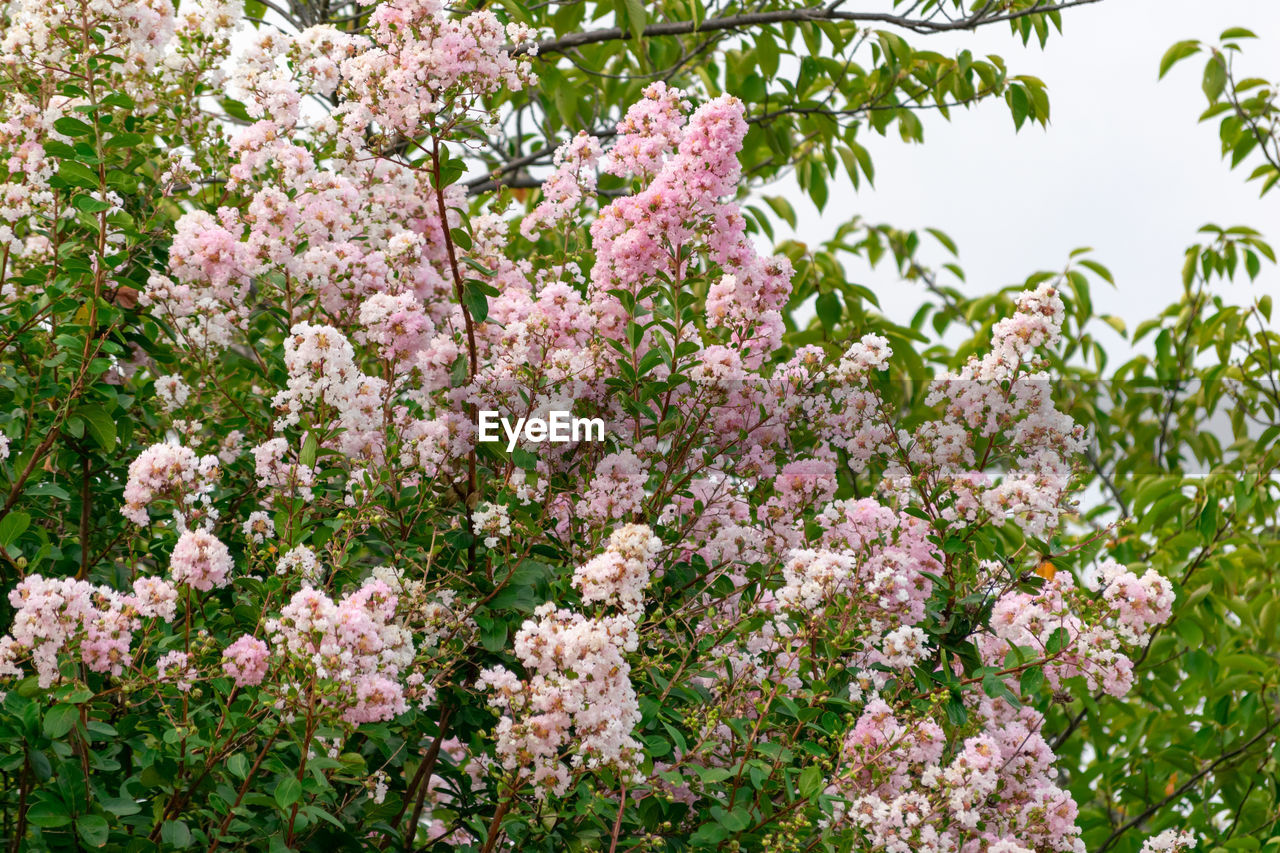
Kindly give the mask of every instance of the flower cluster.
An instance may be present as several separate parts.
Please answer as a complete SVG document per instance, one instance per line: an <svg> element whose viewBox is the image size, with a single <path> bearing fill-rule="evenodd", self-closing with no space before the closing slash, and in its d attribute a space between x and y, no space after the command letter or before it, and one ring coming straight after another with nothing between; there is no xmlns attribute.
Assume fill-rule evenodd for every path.
<svg viewBox="0 0 1280 853"><path fill-rule="evenodd" d="M1099 569L1107 585L1100 604L1093 603L1093 595L1077 587L1070 573L1058 572L1036 593L1017 592L1005 594L994 605L991 620L992 633L978 638L978 649L988 663L1000 663L1015 646L1043 650L1049 661L1044 670L1047 683L1058 689L1067 678L1083 676L1090 691L1098 690L1117 697L1127 694L1132 684L1132 662L1125 652L1127 647L1145 639L1152 628L1170 618L1173 599L1172 584L1152 571L1140 578L1109 559Z"/></svg>
<svg viewBox="0 0 1280 853"><path fill-rule="evenodd" d="M413 135L435 115L449 109L465 109L479 96L495 92L503 86L516 91L531 81L529 59L503 49L505 43L523 44L532 40L533 31L517 23L503 27L492 12L485 10L457 18L447 16L439 0L396 0L378 5L369 20L373 45L341 63L341 74L355 104L341 119L348 123L348 132L364 128L372 120L389 132Z"/></svg>
<svg viewBox="0 0 1280 853"><path fill-rule="evenodd" d="M736 156L746 131L742 102L726 95L699 107L680 131L674 154L663 162L653 180L639 193L617 199L601 211L591 228L596 259L591 278L593 307L601 315L605 333L617 337L628 313L611 291L622 289L636 294L645 282L661 274L678 281L689 273L680 257L680 247L703 247L710 261L730 273L708 291L706 309L709 323L730 329L748 364L759 366L767 352L776 348L783 327L778 309L790 291L790 266L784 257L760 258L745 231L745 220L735 204L723 200L732 195L742 169ZM678 125L671 117L681 102L660 97L662 120L654 122L662 131L662 147ZM637 164L622 167L644 169L657 164L652 151Z"/></svg>
<svg viewBox="0 0 1280 853"><path fill-rule="evenodd" d="M654 559L661 547L661 541L646 525L631 524L619 528L611 535L607 550L574 570L572 583L580 592L584 603L597 603L618 608L624 612L633 612L642 605L645 589L649 583Z"/></svg>
<svg viewBox="0 0 1280 853"><path fill-rule="evenodd" d="M583 132L557 149L554 156L555 170L542 185L542 201L520 223L521 232L528 238L533 239L536 231L548 225L566 220L584 198L595 192L597 183L595 169L601 155L600 141Z"/></svg>
<svg viewBox="0 0 1280 853"><path fill-rule="evenodd" d="M615 768L624 772L635 770L643 750L632 734L641 717L625 654L638 648L634 621L628 616L589 618L548 603L541 605L517 633L514 650L529 676L523 681L504 667L485 669L478 685L492 692L489 704L505 713L496 730L496 749L504 768L523 782L533 782L540 797L564 793L570 784L571 769Z"/></svg>
<svg viewBox="0 0 1280 853"><path fill-rule="evenodd" d="M1084 449L1084 429L1054 407L1039 348L1058 343L1065 309L1055 288L1047 283L1019 296L1016 314L995 324L991 351L980 357L975 356L961 371L936 379L928 402L944 406L944 416L916 433L908 463L897 467L886 475L900 487L911 481L912 468L928 470L934 483L948 486L952 497L943 516L954 522L972 524L1013 520L1030 536L1040 536L1057 526L1072 479L1071 463ZM998 477L988 470L992 459L1011 459L1010 470ZM989 464L980 467L976 447L983 442L982 459Z"/></svg>
<svg viewBox="0 0 1280 853"><path fill-rule="evenodd" d="M227 585L233 566L233 560L227 546L207 531L186 530L180 536L171 556L170 574L175 584L189 586L198 591L204 592Z"/></svg>
<svg viewBox="0 0 1280 853"><path fill-rule="evenodd" d="M642 99L631 106L617 126L615 141L609 152L604 168L608 173L624 177L630 175L643 179L650 179L657 175L665 161L679 142L686 115L691 106L687 94L660 81L647 85L642 94Z"/></svg>
<svg viewBox="0 0 1280 853"><path fill-rule="evenodd" d="M225 673L240 687L251 687L260 684L267 674L269 649L264 641L244 634L223 651L223 665Z"/></svg>
<svg viewBox="0 0 1280 853"><path fill-rule="evenodd" d="M317 590L305 585L280 612L279 617L268 620L266 626L273 652L292 670L323 682L323 703L350 724L388 720L408 710L401 675L414 661L414 641L409 631L396 620L397 595L382 581L372 580L336 601ZM233 654L241 679L263 667L257 647L244 642ZM287 684L282 701L286 706L308 700L302 683Z"/></svg>
<svg viewBox="0 0 1280 853"><path fill-rule="evenodd" d="M191 655L184 651L173 650L162 655L156 662L157 677L160 682L172 682L179 691L185 693L191 691L199 674L192 664Z"/></svg>
<svg viewBox="0 0 1280 853"><path fill-rule="evenodd" d="M857 600L860 611L873 631L894 621L906 626L919 623L934 586L930 577L940 569L940 556L930 541L928 527L918 519L869 499L837 501L826 506L816 519L823 528L822 549L798 549L783 567L783 585L775 595L781 609L812 613L839 601Z"/></svg>
<svg viewBox="0 0 1280 853"><path fill-rule="evenodd" d="M131 521L139 525L146 525L149 521L147 509L151 503L162 498L169 499L175 506L175 515L182 520L184 514L201 502L206 502L217 480L219 461L215 456L200 457L188 447L168 442L150 446L130 464L128 479L124 494L125 505L121 512Z"/></svg>
<svg viewBox="0 0 1280 853"><path fill-rule="evenodd" d="M152 578L140 578L129 595L74 579L56 579L33 575L19 583L9 594L10 605L16 610L9 634L0 639L0 676L21 676L19 662L28 656L37 673L41 687L48 687L63 679L63 665L75 652L88 670L119 676L133 663L132 642L145 617L169 621L174 618L177 592L164 581Z"/></svg>
<svg viewBox="0 0 1280 853"><path fill-rule="evenodd" d="M511 528L508 509L504 505L487 503L478 507L472 517L473 533L479 537L483 537L484 547L492 549L498 547L499 542L511 534Z"/></svg>
<svg viewBox="0 0 1280 853"><path fill-rule="evenodd" d="M843 771L831 789L848 799L848 811L840 816L865 834L867 851L917 850L932 853L962 849L967 841L987 850L1085 852L1075 821L1078 810L1070 794L1058 787L1052 769L1053 755L1041 731L1043 720L1031 709L1015 710L1002 701L983 697L976 710L986 733L968 737L951 752L942 728L932 721L907 719L882 700L869 702L845 740L842 755Z"/></svg>

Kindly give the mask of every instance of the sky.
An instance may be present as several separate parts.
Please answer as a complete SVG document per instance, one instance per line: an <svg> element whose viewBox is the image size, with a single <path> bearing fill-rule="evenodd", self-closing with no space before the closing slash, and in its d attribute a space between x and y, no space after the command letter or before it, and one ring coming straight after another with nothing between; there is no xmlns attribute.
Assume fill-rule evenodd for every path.
<svg viewBox="0 0 1280 853"><path fill-rule="evenodd" d="M1048 84L1053 118L1047 130L1028 124L1017 134L1004 102L986 102L972 110L953 110L951 123L934 114L925 114L925 144L908 146L895 135L863 137L876 165L875 189L836 191L821 214L792 185L783 189L798 210L798 234L826 236L852 215L902 228L940 227L958 243L970 293L980 293L1023 280L1033 271L1063 268L1072 249L1087 246L1116 276L1115 290L1099 282L1093 292L1096 312L1119 314L1131 328L1180 296L1183 255L1203 224L1250 225L1280 245L1280 187L1260 200L1258 184L1244 181L1253 166L1232 172L1220 156L1216 122L1196 122L1206 103L1200 87L1203 60L1193 56L1158 81L1159 60L1174 41L1196 38L1213 43L1228 26L1247 26L1261 38L1247 44L1238 71L1280 81L1280 0L1109 0L1064 12L1064 35L1025 47L1001 24L970 33L910 37L914 45L948 53L961 49L1003 55L1012 73L1035 74ZM849 264L850 277L874 288L888 317L905 324L923 297L923 291L899 285L891 268L875 272ZM1280 273L1266 267L1258 284L1237 283L1220 291L1228 301L1247 304L1264 292L1280 293ZM942 260L940 249L925 259Z"/></svg>

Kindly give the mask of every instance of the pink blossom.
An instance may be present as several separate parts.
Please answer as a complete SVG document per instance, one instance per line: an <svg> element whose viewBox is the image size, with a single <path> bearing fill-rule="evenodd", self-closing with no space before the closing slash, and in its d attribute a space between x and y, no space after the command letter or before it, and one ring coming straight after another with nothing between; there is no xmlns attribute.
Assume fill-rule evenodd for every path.
<svg viewBox="0 0 1280 853"><path fill-rule="evenodd" d="M135 609L140 616L160 619L165 622L172 621L175 616L178 591L170 582L160 578L150 577L140 577L134 581L132 597L126 599Z"/></svg>
<svg viewBox="0 0 1280 853"><path fill-rule="evenodd" d="M268 648L264 641L249 635L243 635L223 651L223 668L226 675L232 679L238 687L256 686L262 682L267 672Z"/></svg>
<svg viewBox="0 0 1280 853"><path fill-rule="evenodd" d="M203 592L227 585L233 566L233 561L227 546L208 532L187 530L182 533L171 556L170 573L175 584L188 584L193 589Z"/></svg>
<svg viewBox="0 0 1280 853"><path fill-rule="evenodd" d="M555 170L542 186L543 199L533 211L521 221L521 232L526 238L533 239L536 231L549 225L564 221L584 198L594 194L597 182L595 168L602 152L598 140L581 131L575 138L557 148L553 160Z"/></svg>
<svg viewBox="0 0 1280 853"><path fill-rule="evenodd" d="M520 771L532 782L539 797L563 793L569 782L568 768L561 760L562 753L572 753L574 763L587 768L611 766L625 772L635 769L643 750L632 734L641 717L624 654L636 648L637 639L633 622L627 616L590 619L547 603L535 609L534 618L525 622L516 636L515 652L530 675L523 682L501 666L482 671L478 685L493 692L489 703L504 712L497 729L497 751L505 768Z"/></svg>
<svg viewBox="0 0 1280 853"><path fill-rule="evenodd" d="M385 582L374 578L336 602L318 590L305 585L267 626L273 649L284 658L286 666L322 680L331 687L324 704L345 720L356 723L388 720L407 709L401 677L414 658L413 636L397 620L398 594Z"/></svg>
<svg viewBox="0 0 1280 853"><path fill-rule="evenodd" d="M633 612L642 606L644 589L648 586L652 569L652 562L662 543L646 525L629 524L618 529L611 536L607 550L575 570L571 584L581 591L583 602L598 602L618 607L625 612Z"/></svg>
<svg viewBox="0 0 1280 853"><path fill-rule="evenodd" d="M140 525L148 524L147 508L155 499L166 498L172 500L181 514L198 502L205 500L212 489L218 473L218 459L212 456L199 457L190 449L179 444L162 443L149 446L130 464L128 478L124 493L125 506L122 511L126 518Z"/></svg>
<svg viewBox="0 0 1280 853"><path fill-rule="evenodd" d="M640 459L631 450L624 450L605 457L596 467L590 488L579 505L579 512L586 516L601 520L626 518L639 509L645 493L644 488L649 475Z"/></svg>
<svg viewBox="0 0 1280 853"><path fill-rule="evenodd" d="M172 602L163 586L143 583L137 599L72 578L51 579L31 574L19 583L8 595L15 612L9 635L0 640L0 676L19 676L21 659L29 658L38 675L41 687L48 687L61 680L62 664L71 660L70 654L78 650L80 659L91 671L121 675L133 662L132 646L133 634L141 627L140 608L165 621L172 617Z"/></svg>
<svg viewBox="0 0 1280 853"><path fill-rule="evenodd" d="M174 650L166 653L157 660L157 676L159 680L173 682L180 692L188 692L192 689L194 680L198 677L198 673L191 664L190 656L186 652Z"/></svg>

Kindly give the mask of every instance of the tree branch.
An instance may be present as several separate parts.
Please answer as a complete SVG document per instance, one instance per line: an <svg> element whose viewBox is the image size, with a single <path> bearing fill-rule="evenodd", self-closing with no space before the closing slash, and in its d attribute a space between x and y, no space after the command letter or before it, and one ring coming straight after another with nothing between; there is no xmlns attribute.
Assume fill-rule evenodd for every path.
<svg viewBox="0 0 1280 853"><path fill-rule="evenodd" d="M886 24L925 34L974 29L987 24L1012 21L1031 15L1048 13L1073 7L1094 4L1103 0L1065 0L1057 3L1039 3L1026 9L1003 13L989 14L990 3L971 15L953 20L937 20L884 13L840 11L837 4L714 17L701 21L667 21L650 25L642 29L642 38L663 37L737 29L781 23L826 22L853 22ZM561 54L574 47L633 38L632 30L617 27L575 33L536 43L508 47L509 52L518 55L534 53L538 56Z"/></svg>
<svg viewBox="0 0 1280 853"><path fill-rule="evenodd" d="M1138 825L1169 803L1180 797L1203 778L1222 764L1249 750L1252 746L1265 737L1280 724L1280 717L1269 724L1241 746L1220 756L1163 799L1148 808L1114 830L1095 853L1105 853L1121 835Z"/></svg>

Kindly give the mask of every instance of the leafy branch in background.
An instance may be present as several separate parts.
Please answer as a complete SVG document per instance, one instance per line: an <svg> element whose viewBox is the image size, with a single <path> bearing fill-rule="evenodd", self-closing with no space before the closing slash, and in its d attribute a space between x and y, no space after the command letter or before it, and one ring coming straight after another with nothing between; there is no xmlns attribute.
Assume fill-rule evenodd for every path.
<svg viewBox="0 0 1280 853"><path fill-rule="evenodd" d="M1218 119L1223 156L1229 160L1234 170L1253 155L1263 160L1250 174L1248 180L1261 182L1261 195L1268 193L1280 180L1280 84L1257 77L1241 77L1235 64L1242 51L1241 43L1258 37L1245 28L1233 28L1222 32L1219 45L1208 45L1196 40L1178 42L1169 49L1160 63L1160 76L1164 77L1177 63L1197 54L1207 53L1203 74L1202 87L1210 106L1199 117L1202 122Z"/></svg>

